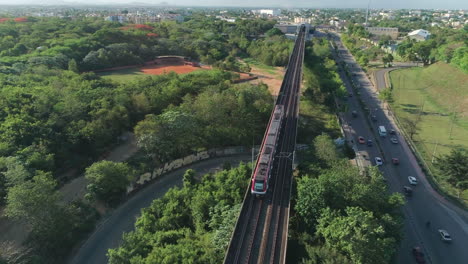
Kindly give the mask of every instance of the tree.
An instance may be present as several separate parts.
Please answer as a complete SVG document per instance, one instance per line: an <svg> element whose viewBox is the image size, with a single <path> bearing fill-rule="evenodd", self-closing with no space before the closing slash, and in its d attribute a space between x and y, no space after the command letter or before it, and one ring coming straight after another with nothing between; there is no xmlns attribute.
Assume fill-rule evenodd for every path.
<svg viewBox="0 0 468 264"><path fill-rule="evenodd" d="M307 258L305 258L299 263L304 264L331 264L335 263L346 264L352 264L351 260L346 256L337 250L333 248L329 248L328 246L314 246L306 245Z"/></svg>
<svg viewBox="0 0 468 264"><path fill-rule="evenodd" d="M315 151L315 155L323 161L330 164L338 160L342 157L338 151L335 144L329 135L323 133L323 134L318 136L315 138L313 143Z"/></svg>
<svg viewBox="0 0 468 264"><path fill-rule="evenodd" d="M87 190L91 196L106 202L111 205L113 205L120 200L125 193L128 185L134 177L133 173L128 165L124 163L108 161L101 161L93 164L85 170L85 177L88 182Z"/></svg>
<svg viewBox="0 0 468 264"><path fill-rule="evenodd" d="M367 55L364 55L360 56L358 60L359 61L359 65L360 63L363 67L367 67L367 66L369 62L369 59Z"/></svg>
<svg viewBox="0 0 468 264"><path fill-rule="evenodd" d="M60 211L60 207L58 206L59 194L56 190L56 183L49 173L40 173L32 178L33 179L14 186L9 189L7 197L6 215L16 220L26 221L29 224L34 228L44 226L50 224L53 217Z"/></svg>
<svg viewBox="0 0 468 264"><path fill-rule="evenodd" d="M421 113L418 114L414 115L413 115L409 117L401 119L404 128L405 128L409 135L411 139L412 141L414 136L414 135L418 134L418 133L420 130L420 126L422 119Z"/></svg>
<svg viewBox="0 0 468 264"><path fill-rule="evenodd" d="M433 40L429 40L425 41L417 42L411 49L412 53L415 53L417 57L421 59L425 66L426 65L429 63L431 54L431 51L434 46L434 44Z"/></svg>
<svg viewBox="0 0 468 264"><path fill-rule="evenodd" d="M135 128L135 133L137 137L137 143L149 157L152 157L155 162L160 164L166 162L172 158L180 157L187 153L193 148L199 144L199 138L198 127L193 116L181 111L174 110L170 110L158 116L152 115L147 115L145 119L137 124Z"/></svg>
<svg viewBox="0 0 468 264"><path fill-rule="evenodd" d="M447 181L454 186L458 186L461 190L467 189L468 175L468 152L464 150L458 149L454 149L448 154L438 158L435 164L438 169L442 175L444 175Z"/></svg>
<svg viewBox="0 0 468 264"><path fill-rule="evenodd" d="M188 187L192 185L196 182L195 175L195 170L191 169L187 169L189 170L186 170L183 176L183 183L185 187Z"/></svg>
<svg viewBox="0 0 468 264"><path fill-rule="evenodd" d="M382 89L379 93L379 99L385 102L391 103L392 101L393 103L393 96L392 92L390 88L384 88L386 89Z"/></svg>
<svg viewBox="0 0 468 264"><path fill-rule="evenodd" d="M387 65L387 64L391 64L392 63L394 58L393 57L390 53L389 54L385 54L387 55L382 56L382 61L385 68ZM389 65L389 67L390 66L392 65Z"/></svg>
<svg viewBox="0 0 468 264"><path fill-rule="evenodd" d="M282 31L277 28L273 28L269 30L264 34L268 37L271 37L277 35L284 35Z"/></svg>
<svg viewBox="0 0 468 264"><path fill-rule="evenodd" d="M353 263L363 264L384 263L388 263L396 249L396 243L395 239L387 235L384 228L379 222L372 212L366 211L358 207L347 207L345 210L345 215L341 216L338 211L334 211L328 208L324 210L321 217L318 221L317 233L325 238L325 242L328 247L337 249L349 255Z"/></svg>
<svg viewBox="0 0 468 264"><path fill-rule="evenodd" d="M76 72L74 73L79 73L78 65L75 59L71 59L68 63L68 70L71 71Z"/></svg>

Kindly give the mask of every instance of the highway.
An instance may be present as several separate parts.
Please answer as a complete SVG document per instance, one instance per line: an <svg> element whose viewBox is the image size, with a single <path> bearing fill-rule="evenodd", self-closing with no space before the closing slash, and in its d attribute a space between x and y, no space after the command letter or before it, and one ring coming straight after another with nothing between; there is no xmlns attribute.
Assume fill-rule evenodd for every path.
<svg viewBox="0 0 468 264"><path fill-rule="evenodd" d="M392 117L392 113L388 111L378 99L375 87L370 82L365 73L356 62L351 54L343 45L337 34L332 33L332 39L338 48L335 57L338 63L343 60L348 67L354 81L360 87L354 92L349 79L344 71L340 69L340 75L351 95L346 102L348 111L342 115L343 119L343 129L353 144L361 164L375 164L374 157L381 157L385 163L379 168L386 178L390 192L402 192L403 186L410 186L407 176L415 176L418 180L418 185L413 187L413 196L407 198L406 205L402 208L405 218L404 237L393 263L416 263L410 250L415 246L421 246L425 254L426 263L439 263L462 264L468 263L468 213L450 203L441 196L431 187L395 123ZM381 138L378 133L378 126L386 126L387 132L394 128L398 144L390 143L391 134ZM444 229L448 231L454 240L450 243L445 243L441 239L437 229ZM370 148L365 144L358 144L358 136L364 137L366 141L370 139L375 143ZM391 158L397 158L401 161L399 165L392 165ZM358 113L357 117L352 117L351 113L354 109ZM376 121L371 120L371 115L375 115ZM359 97L365 105L360 106ZM426 221L430 221L430 226L426 225ZM363 108L367 108L368 112L364 112Z"/></svg>

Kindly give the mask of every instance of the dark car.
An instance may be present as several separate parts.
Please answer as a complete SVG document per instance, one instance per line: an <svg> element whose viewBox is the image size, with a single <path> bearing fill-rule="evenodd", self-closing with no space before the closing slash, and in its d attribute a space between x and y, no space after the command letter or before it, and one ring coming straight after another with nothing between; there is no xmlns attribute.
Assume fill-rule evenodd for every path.
<svg viewBox="0 0 468 264"><path fill-rule="evenodd" d="M419 247L414 247L412 250L413 255L415 259L418 264L422 264L426 263L424 257L424 253L423 253L421 248Z"/></svg>
<svg viewBox="0 0 468 264"><path fill-rule="evenodd" d="M412 192L413 192L412 188L408 186L404 186L403 189L404 194L408 196L412 196Z"/></svg>
<svg viewBox="0 0 468 264"><path fill-rule="evenodd" d="M372 121L376 122L377 120L377 119L376 115L371 115L371 117Z"/></svg>
<svg viewBox="0 0 468 264"><path fill-rule="evenodd" d="M367 146L373 146L373 144L372 140L368 139L370 140L367 140Z"/></svg>
<svg viewBox="0 0 468 264"><path fill-rule="evenodd" d="M357 111L352 111L351 113L353 117L357 117Z"/></svg>
<svg viewBox="0 0 468 264"><path fill-rule="evenodd" d="M392 158L392 163L395 165L399 165L399 163L400 163L398 158Z"/></svg>
<svg viewBox="0 0 468 264"><path fill-rule="evenodd" d="M397 132L393 129L391 129L389 133L393 135L397 134L395 133Z"/></svg>

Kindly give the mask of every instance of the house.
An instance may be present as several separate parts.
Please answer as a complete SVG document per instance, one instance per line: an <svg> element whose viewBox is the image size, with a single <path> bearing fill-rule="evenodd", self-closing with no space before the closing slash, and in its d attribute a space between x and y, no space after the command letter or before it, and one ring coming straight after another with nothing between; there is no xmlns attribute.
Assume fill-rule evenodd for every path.
<svg viewBox="0 0 468 264"><path fill-rule="evenodd" d="M422 41L426 40L430 37L431 33L426 30L422 29L417 29L419 30L415 30L407 34L410 39L414 39L418 41Z"/></svg>

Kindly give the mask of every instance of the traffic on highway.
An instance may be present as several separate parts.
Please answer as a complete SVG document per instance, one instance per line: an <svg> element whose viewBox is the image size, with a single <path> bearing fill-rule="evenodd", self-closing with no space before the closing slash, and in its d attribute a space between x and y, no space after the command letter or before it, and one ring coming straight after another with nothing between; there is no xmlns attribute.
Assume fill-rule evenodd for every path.
<svg viewBox="0 0 468 264"><path fill-rule="evenodd" d="M378 166L385 178L391 192L399 192L405 195L406 201L403 211L405 218L404 237L394 261L396 263L468 263L468 213L450 203L433 189L424 175L400 130L394 121L392 114L378 98L378 89L373 86L366 74L356 62L351 54L342 43L338 34L330 33L330 40L336 48L333 54L339 68L340 76L346 86L349 96L343 103L347 111L341 115L342 126L347 139L352 145L356 153L358 166Z"/></svg>

